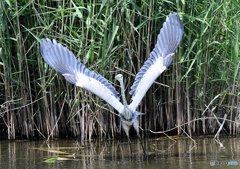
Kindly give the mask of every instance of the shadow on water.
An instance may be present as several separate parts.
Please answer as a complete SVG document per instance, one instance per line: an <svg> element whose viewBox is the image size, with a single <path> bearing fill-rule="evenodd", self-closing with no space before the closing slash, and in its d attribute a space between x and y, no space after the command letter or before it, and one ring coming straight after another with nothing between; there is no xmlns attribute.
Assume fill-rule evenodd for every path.
<svg viewBox="0 0 240 169"><path fill-rule="evenodd" d="M172 137L175 141L166 138L152 139L143 139L144 145L148 154L147 156L144 155L140 144L137 140L132 140L133 156L131 156L129 146L127 141L113 141L113 140L102 142L98 140L95 140L90 143L87 142L83 148L77 140L52 140L47 143L44 141L0 141L0 160L1 168L23 168L27 169L50 168L127 168L196 168L235 168L240 166L240 137L221 137L220 139L224 146L223 148L220 148L219 144L214 141L213 136L207 137L193 137L197 144L185 137Z"/></svg>

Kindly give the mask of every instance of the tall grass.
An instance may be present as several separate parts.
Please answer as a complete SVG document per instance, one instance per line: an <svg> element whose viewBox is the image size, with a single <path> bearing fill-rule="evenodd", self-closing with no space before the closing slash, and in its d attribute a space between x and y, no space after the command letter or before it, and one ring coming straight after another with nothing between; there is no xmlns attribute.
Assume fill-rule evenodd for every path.
<svg viewBox="0 0 240 169"><path fill-rule="evenodd" d="M7 134L9 140L19 137L31 139L41 137L47 138L56 137L81 137L82 142L95 136L102 138L114 138L122 133L121 124L113 108L93 94L87 91L69 84L63 77L44 62L39 50L39 40L45 38L55 39L71 50L80 61L93 71L102 75L107 79L120 91L119 84L114 80L115 74L123 73L126 89L126 96L129 103L131 98L129 94L130 88L134 81L135 76L156 44L157 36L167 15L171 12L178 12L184 24L185 32L181 43L176 53L174 63L160 76L147 93L139 107L139 111L146 114L140 117L140 127L157 131L168 129L184 123L189 122L185 129L191 134L208 134L216 132L218 125L216 121L207 119L190 123L191 120L201 117L212 117L214 113L218 118L228 113L228 118L239 123L240 117L240 105L239 101L240 93L239 83L240 79L239 66L240 61L239 52L239 32L240 6L238 0L214 1L142 1L121 0L117 1L94 1L86 2L81 0L75 1L66 0L62 1L1 1L0 14L1 29L0 34L0 70L1 74L0 87L0 103L1 107L0 117L1 135ZM239 128L236 124L227 123L224 127L227 133L236 134ZM181 134L180 128L175 133ZM147 131L141 135L148 135ZM212 111L215 106L218 107Z"/></svg>

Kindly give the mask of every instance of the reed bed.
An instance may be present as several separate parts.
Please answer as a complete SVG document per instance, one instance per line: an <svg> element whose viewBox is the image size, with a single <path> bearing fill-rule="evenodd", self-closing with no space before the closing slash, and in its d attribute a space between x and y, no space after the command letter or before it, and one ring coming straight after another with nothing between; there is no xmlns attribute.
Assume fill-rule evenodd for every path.
<svg viewBox="0 0 240 169"><path fill-rule="evenodd" d="M216 133L219 127L216 119L207 117L222 117L227 113L227 119L238 123L226 121L224 128L224 133L236 135L239 130L240 114L240 93L239 48L240 4L238 0L213 1L181 1L153 0L145 1L123 0L114 1L110 0L98 1L94 0L86 1L81 0L73 1L69 0L55 1L29 0L7 1L1 0L0 13L0 70L1 74L0 81L0 132L2 136L7 135L8 139L23 138L32 139L36 138L71 137L79 137L82 141L89 140L93 137L98 137L102 139L114 138L123 134L119 117L115 115L116 111L105 102L90 92L74 86L65 81L63 77L44 62L39 49L39 40L44 38L55 39L71 50L80 61L86 65L89 69L102 75L112 83L120 93L119 85L114 78L119 73L123 73L126 89L126 97L129 102L131 98L129 94L130 88L134 81L135 76L156 44L157 36L163 23L170 12L178 12L183 23L185 31L182 41L176 53L174 62L155 82L144 97L138 111L146 114L140 117L140 128L157 131L163 131L185 123L184 130L189 134L209 134ZM181 134L181 129L177 128L172 134ZM146 130L141 133L143 137L150 135ZM195 120L199 118L203 120Z"/></svg>

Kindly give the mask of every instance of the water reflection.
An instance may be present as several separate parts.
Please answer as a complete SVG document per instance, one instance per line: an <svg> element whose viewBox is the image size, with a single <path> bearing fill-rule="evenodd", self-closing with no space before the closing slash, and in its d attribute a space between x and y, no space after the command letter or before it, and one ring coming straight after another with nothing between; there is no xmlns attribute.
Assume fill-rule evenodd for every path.
<svg viewBox="0 0 240 169"><path fill-rule="evenodd" d="M234 168L240 166L240 137L226 137L220 138L225 148L220 148L219 144L214 141L213 136L209 137L195 137L196 144L188 138L182 137L172 137L174 140L167 138L144 139L143 142L149 155L145 156L138 140L132 140L132 145L134 156L131 156L129 146L127 141L115 141L111 140L103 142L99 140L95 140L90 143L86 141L86 145L82 147L77 140L52 140L47 143L44 141L0 141L0 160L1 168L27 168L31 169L46 168L131 168L195 168L212 168L210 162L217 168L225 168L227 162L235 161L238 163L229 163L228 168ZM50 164L44 161L52 158L56 159L56 162Z"/></svg>

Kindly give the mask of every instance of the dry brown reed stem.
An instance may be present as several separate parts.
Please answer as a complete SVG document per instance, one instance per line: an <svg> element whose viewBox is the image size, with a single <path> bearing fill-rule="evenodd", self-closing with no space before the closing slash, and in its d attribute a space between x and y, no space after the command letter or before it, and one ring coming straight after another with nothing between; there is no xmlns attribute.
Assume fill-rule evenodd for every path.
<svg viewBox="0 0 240 169"><path fill-rule="evenodd" d="M54 126L51 130L51 132L49 136L48 137L47 142L48 142L50 138L53 134L54 129L55 129L58 124L58 122L62 114L65 103L66 99L66 94L65 97L64 97L61 109L59 116Z"/></svg>
<svg viewBox="0 0 240 169"><path fill-rule="evenodd" d="M2 15L0 36L2 47L0 51L0 85L1 95L0 104L11 99L22 98L21 103L6 103L0 112L0 128L12 138L20 135L26 138L44 136L49 135L59 116L61 109L62 115L53 133L54 137L70 135L76 137L83 134L85 140L89 134L88 128L93 128L93 136L100 137L103 129L106 134L102 137L114 137L121 128L116 128L115 124L120 120L112 114L114 110L107 105L96 96L91 94L85 99L81 89L67 83L62 76L45 63L40 54L38 40L45 38L55 39L71 50L80 62L84 63L86 67L102 75L110 81L114 82L113 77L120 71L124 73L127 99L130 100L129 90L137 72L149 57L149 53L154 48L159 32L166 17L169 13L178 12L185 28L182 42L178 49L173 64L156 81L144 98L138 110L146 115L139 118L139 126L156 131L172 129L178 120L180 124L195 119L196 123L186 125L188 134L198 134L203 131L209 134L217 133L219 122L215 116L224 117L225 111L229 113L229 120L239 121L240 117L239 94L240 90L239 83L240 76L239 69L239 24L238 7L228 1L217 1L211 5L206 1L190 2L175 1L177 3L157 1L136 1L132 4L125 0L113 1L90 2L78 1L48 1L44 2L22 1L1 1ZM225 123L223 130L237 135L238 126ZM204 116L209 116L214 111L209 109L217 105L217 109L211 120L198 121ZM45 97L42 100L28 106L24 105L41 97ZM87 112L101 112L94 119ZM63 111L62 105L65 92L68 96ZM202 6L202 10L195 10L188 6ZM97 107L93 104L93 98L101 106ZM112 84L119 92L118 84ZM113 30L118 26L116 34ZM93 121L88 123L89 118ZM23 109L14 108L18 106ZM85 120L84 125L81 119ZM91 107L83 107L87 105Z"/></svg>
<svg viewBox="0 0 240 169"><path fill-rule="evenodd" d="M103 109L110 112L111 113L115 115L120 117L120 115L109 109L105 107L100 105L95 102L95 105L102 109Z"/></svg>
<svg viewBox="0 0 240 169"><path fill-rule="evenodd" d="M35 122L34 123L33 121L35 128L41 136L45 139L46 137L44 135L39 129Z"/></svg>
<svg viewBox="0 0 240 169"><path fill-rule="evenodd" d="M47 85L51 78L52 73L54 70L53 68L50 73L50 75L48 79L38 93L35 99L36 101L39 95L40 95L43 90L44 88L45 90L46 85Z"/></svg>

